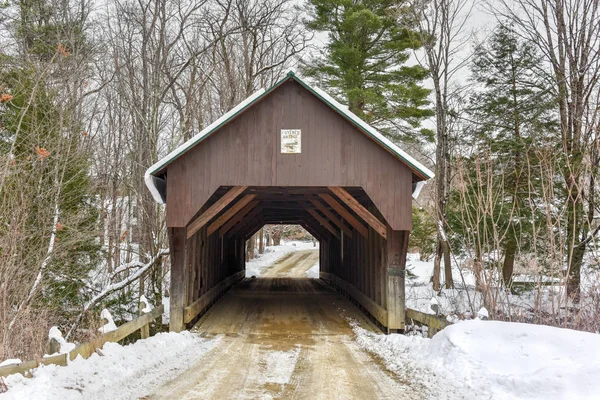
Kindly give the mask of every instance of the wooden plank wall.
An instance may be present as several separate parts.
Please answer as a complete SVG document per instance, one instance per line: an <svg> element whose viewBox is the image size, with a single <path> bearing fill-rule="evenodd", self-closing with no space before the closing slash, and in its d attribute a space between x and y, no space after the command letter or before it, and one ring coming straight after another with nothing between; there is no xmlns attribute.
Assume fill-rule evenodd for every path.
<svg viewBox="0 0 600 400"><path fill-rule="evenodd" d="M183 250L179 248L175 254L179 255L183 251L185 256L176 257L172 258L171 278L171 331L179 331L185 329L183 312L184 308L192 304L222 282L239 272L244 270L244 243L237 238L226 239L220 236L218 230L207 237L207 226L204 226L192 236L185 241L185 246L178 244ZM186 228L171 228L176 231L184 231ZM183 263L184 267L179 267L177 263ZM177 237L179 243L184 239ZM212 303L212 298L206 302ZM215 295L211 291L211 297Z"/></svg>
<svg viewBox="0 0 600 400"><path fill-rule="evenodd" d="M407 166L297 83L290 80L176 160L167 167L167 227L178 227L187 225L200 208L220 186L251 186L324 187L329 186L362 187L391 226L398 230L410 230L412 226L411 204L413 174ZM280 129L301 129L302 151L298 154L282 154L280 150Z"/></svg>
<svg viewBox="0 0 600 400"><path fill-rule="evenodd" d="M406 262L406 255L408 240L408 231L393 231L388 225L388 240L383 239L376 231L369 227L368 236L364 237L354 231L352 239L345 237L339 241L333 237L321 250L321 258L326 260L321 264L321 278L344 292L358 303L367 311L384 327L391 331L404 330L405 318L405 308L404 277ZM377 209L372 206L368 210L377 215Z"/></svg>

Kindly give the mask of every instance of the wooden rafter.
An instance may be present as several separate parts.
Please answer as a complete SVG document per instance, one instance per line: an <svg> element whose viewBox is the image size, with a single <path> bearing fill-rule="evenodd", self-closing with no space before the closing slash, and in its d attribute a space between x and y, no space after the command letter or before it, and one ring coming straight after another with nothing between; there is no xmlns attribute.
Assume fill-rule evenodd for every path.
<svg viewBox="0 0 600 400"><path fill-rule="evenodd" d="M219 231L219 235L222 236L231 229L239 222L241 221L243 217L253 210L259 203L259 201L255 200L249 203L245 206L233 217L222 226Z"/></svg>
<svg viewBox="0 0 600 400"><path fill-rule="evenodd" d="M315 210L310 209L306 211L320 223L318 224L322 225L324 227L337 238L340 239L340 232Z"/></svg>
<svg viewBox="0 0 600 400"><path fill-rule="evenodd" d="M303 223L302 226L310 228L313 231L317 233L320 238L320 240L328 240L329 235L328 235L326 230L317 223L314 219L310 218L306 218Z"/></svg>
<svg viewBox="0 0 600 400"><path fill-rule="evenodd" d="M335 224L336 226L344 232L344 234L350 238L352 238L352 230L344 223L342 219L339 218L332 212L321 202L315 199L310 199L311 203L320 211L325 215L325 217Z"/></svg>
<svg viewBox="0 0 600 400"><path fill-rule="evenodd" d="M188 240L192 236L205 225L247 188L247 186L235 186L213 204L203 213L191 222L187 227L187 236Z"/></svg>
<svg viewBox="0 0 600 400"><path fill-rule="evenodd" d="M341 187L337 186L329 186L328 188L350 208L366 222L377 232L385 239L387 239L387 228L385 224L380 221L350 194L346 190Z"/></svg>
<svg viewBox="0 0 600 400"><path fill-rule="evenodd" d="M243 197L228 210L207 227L207 236L209 236L217 230L224 224L233 217L245 206L253 200L256 196L256 194L250 194Z"/></svg>
<svg viewBox="0 0 600 400"><path fill-rule="evenodd" d="M255 220L252 224L247 225L245 230L244 232L240 232L240 234L243 234L243 237L245 241L249 240L252 236L260 230L266 223L266 222L263 217L259 217L259 218Z"/></svg>
<svg viewBox="0 0 600 400"><path fill-rule="evenodd" d="M223 234L227 232L228 236L230 236L234 235L251 222L262 212L262 207L258 206L245 216L243 218L241 221L228 231L222 232L225 227L225 226L221 229L220 233Z"/></svg>
<svg viewBox="0 0 600 400"><path fill-rule="evenodd" d="M368 237L368 231L367 227L360 222L349 212L336 200L329 194L324 193L318 195L328 204L344 219L351 225L364 237Z"/></svg>
<svg viewBox="0 0 600 400"><path fill-rule="evenodd" d="M316 231L303 221L303 222L299 224L301 226L307 231L314 237L318 239L319 241L323 240L323 238L321 234Z"/></svg>

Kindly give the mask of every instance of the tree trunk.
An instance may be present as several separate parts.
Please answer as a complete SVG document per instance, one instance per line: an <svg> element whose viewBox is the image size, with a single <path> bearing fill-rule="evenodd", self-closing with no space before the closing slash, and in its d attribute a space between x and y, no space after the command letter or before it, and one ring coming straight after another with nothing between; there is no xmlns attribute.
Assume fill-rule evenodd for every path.
<svg viewBox="0 0 600 400"><path fill-rule="evenodd" d="M438 241L436 251L436 255L434 261L434 269L432 278L433 290L436 291L440 291L441 289L441 281L440 277L441 273L441 259L440 255L442 252L440 248L442 242L438 239Z"/></svg>
<svg viewBox="0 0 600 400"><path fill-rule="evenodd" d="M516 253L517 245L516 239L513 234L510 234L507 239L504 250L503 276L504 285L508 290L511 286L512 276L513 274L515 257Z"/></svg>
<svg viewBox="0 0 600 400"><path fill-rule="evenodd" d="M453 276L451 266L451 262L450 247L448 241L444 240L442 243L443 249L444 262L445 278L445 288L450 289L454 287L453 282Z"/></svg>
<svg viewBox="0 0 600 400"><path fill-rule="evenodd" d="M264 228L261 228L260 232L259 233L259 254L263 254L264 252Z"/></svg>
<svg viewBox="0 0 600 400"><path fill-rule="evenodd" d="M280 229L276 229L273 233L273 240L274 246L279 246L281 242L281 239L282 233Z"/></svg>
<svg viewBox="0 0 600 400"><path fill-rule="evenodd" d="M567 219L568 223L568 234L567 238L568 248L568 266L567 289L567 295L573 302L578 303L580 300L580 278L581 269L585 252L585 245L579 245L579 235L584 225L583 217L584 213L583 205L581 200L574 196L569 195L568 200L568 210L569 214Z"/></svg>
<svg viewBox="0 0 600 400"><path fill-rule="evenodd" d="M246 260L249 261L253 259L254 259L254 253L256 246L256 235L254 235L247 241L246 250Z"/></svg>

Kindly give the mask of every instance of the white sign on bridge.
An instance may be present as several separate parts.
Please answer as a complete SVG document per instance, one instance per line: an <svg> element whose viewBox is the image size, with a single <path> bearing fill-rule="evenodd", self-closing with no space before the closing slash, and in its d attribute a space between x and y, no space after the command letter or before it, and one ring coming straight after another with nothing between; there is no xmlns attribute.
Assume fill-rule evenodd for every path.
<svg viewBox="0 0 600 400"><path fill-rule="evenodd" d="M293 154L301 153L301 129L281 129L281 153Z"/></svg>

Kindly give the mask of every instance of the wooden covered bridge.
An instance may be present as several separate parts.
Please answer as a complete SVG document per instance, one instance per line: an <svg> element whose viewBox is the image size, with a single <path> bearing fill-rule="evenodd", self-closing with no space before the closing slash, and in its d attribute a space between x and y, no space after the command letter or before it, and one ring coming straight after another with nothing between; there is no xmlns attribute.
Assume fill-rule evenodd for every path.
<svg viewBox="0 0 600 400"><path fill-rule="evenodd" d="M225 290L245 276L245 241L266 224L299 224L320 241L320 278L346 292L389 331L404 329L405 312L404 285L407 246L412 223L412 195L434 174L322 91L309 85L293 73L288 73L286 77L268 90L259 91L146 171L146 183L157 202L165 203L171 256L170 331L183 330Z"/></svg>

